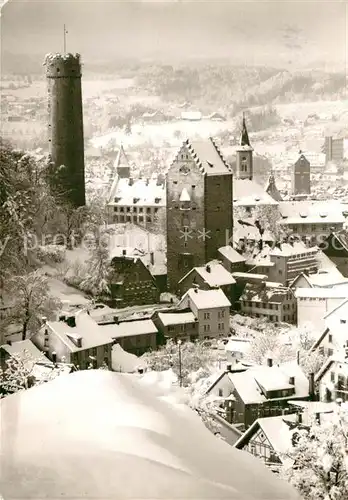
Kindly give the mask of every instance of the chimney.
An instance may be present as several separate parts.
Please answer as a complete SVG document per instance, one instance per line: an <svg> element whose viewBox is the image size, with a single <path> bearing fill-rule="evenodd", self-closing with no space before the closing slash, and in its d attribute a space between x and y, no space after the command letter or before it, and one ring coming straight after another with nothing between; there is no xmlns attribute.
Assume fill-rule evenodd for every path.
<svg viewBox="0 0 348 500"><path fill-rule="evenodd" d="M125 250L127 249L122 249L122 256L126 256L127 251Z"/></svg>
<svg viewBox="0 0 348 500"><path fill-rule="evenodd" d="M211 269L210 265L206 265L206 270L209 274L211 271Z"/></svg>
<svg viewBox="0 0 348 500"><path fill-rule="evenodd" d="M52 362L55 363L57 362L57 355L55 351L53 351L52 354Z"/></svg>
<svg viewBox="0 0 348 500"><path fill-rule="evenodd" d="M273 359L269 358L267 360L267 365L268 367L272 367L273 365Z"/></svg>
<svg viewBox="0 0 348 500"><path fill-rule="evenodd" d="M7 345L12 346L12 342L13 341L9 340L7 341Z"/></svg>
<svg viewBox="0 0 348 500"><path fill-rule="evenodd" d="M198 293L198 289L196 286L194 289L195 294L196 293Z"/></svg>
<svg viewBox="0 0 348 500"><path fill-rule="evenodd" d="M297 365L300 365L300 352L298 349L296 353Z"/></svg>
<svg viewBox="0 0 348 500"><path fill-rule="evenodd" d="M69 327L74 328L76 327L76 320L75 316L71 316L66 318L66 322Z"/></svg>
<svg viewBox="0 0 348 500"><path fill-rule="evenodd" d="M65 315L61 315L60 317L59 315L59 321L64 321L65 323L66 319L66 316Z"/></svg>
<svg viewBox="0 0 348 500"><path fill-rule="evenodd" d="M146 186L150 185L149 184L149 178L147 178L146 181Z"/></svg>
<svg viewBox="0 0 348 500"><path fill-rule="evenodd" d="M291 385L295 385L295 377L291 376L289 379L289 384Z"/></svg>
<svg viewBox="0 0 348 500"><path fill-rule="evenodd" d="M114 323L119 324L119 317L118 316L114 316L113 319Z"/></svg>
<svg viewBox="0 0 348 500"><path fill-rule="evenodd" d="M320 413L316 413L315 415L315 419L318 424L320 425Z"/></svg>
<svg viewBox="0 0 348 500"><path fill-rule="evenodd" d="M154 265L154 252L150 252L150 264L153 265Z"/></svg>
<svg viewBox="0 0 348 500"><path fill-rule="evenodd" d="M129 186L132 186L134 182L133 178L131 176L129 179L129 184L128 182Z"/></svg>
<svg viewBox="0 0 348 500"><path fill-rule="evenodd" d="M309 399L310 401L314 401L315 399L315 388L314 377L314 373L310 373L309 376Z"/></svg>
<svg viewBox="0 0 348 500"><path fill-rule="evenodd" d="M226 367L227 372L232 372L232 365L230 364L229 363Z"/></svg>

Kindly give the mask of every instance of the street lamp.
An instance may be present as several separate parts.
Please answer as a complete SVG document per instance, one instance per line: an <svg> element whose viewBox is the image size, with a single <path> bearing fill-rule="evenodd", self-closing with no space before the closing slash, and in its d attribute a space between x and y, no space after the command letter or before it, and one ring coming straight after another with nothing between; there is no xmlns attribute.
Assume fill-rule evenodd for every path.
<svg viewBox="0 0 348 500"><path fill-rule="evenodd" d="M182 386L182 367L181 350L181 345L182 341L180 339L177 341L178 345L179 363L179 384L181 388Z"/></svg>

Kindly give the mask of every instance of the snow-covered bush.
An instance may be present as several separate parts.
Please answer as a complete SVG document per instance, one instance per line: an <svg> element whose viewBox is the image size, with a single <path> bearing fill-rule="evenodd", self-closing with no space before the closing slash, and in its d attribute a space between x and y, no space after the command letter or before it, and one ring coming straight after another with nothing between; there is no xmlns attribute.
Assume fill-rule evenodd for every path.
<svg viewBox="0 0 348 500"><path fill-rule="evenodd" d="M299 431L292 450L285 456L286 460L280 475L295 486L305 500L346 500L348 496L348 412L338 411L321 423L313 422L309 430Z"/></svg>
<svg viewBox="0 0 348 500"><path fill-rule="evenodd" d="M61 263L65 260L66 254L66 250L64 246L60 245L46 245L44 246L39 246L36 251L36 255L38 259L42 262L47 263Z"/></svg>

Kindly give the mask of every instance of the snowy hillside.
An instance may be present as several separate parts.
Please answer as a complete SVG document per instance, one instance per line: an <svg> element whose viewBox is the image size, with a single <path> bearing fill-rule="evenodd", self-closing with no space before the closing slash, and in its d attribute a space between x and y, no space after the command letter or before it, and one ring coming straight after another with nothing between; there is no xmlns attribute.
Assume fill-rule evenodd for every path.
<svg viewBox="0 0 348 500"><path fill-rule="evenodd" d="M230 446L212 435L192 410L182 405L176 407L159 399L133 376L116 374L102 370L90 370L71 374L48 383L16 394L1 400L2 430L2 491L4 498L41 498L146 499L165 499L294 500L299 498L291 487L277 478L257 459Z"/></svg>

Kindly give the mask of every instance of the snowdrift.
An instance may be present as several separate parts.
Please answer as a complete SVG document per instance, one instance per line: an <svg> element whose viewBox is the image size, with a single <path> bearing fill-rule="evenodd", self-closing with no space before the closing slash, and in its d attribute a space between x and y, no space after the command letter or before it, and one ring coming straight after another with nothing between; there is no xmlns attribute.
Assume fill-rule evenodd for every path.
<svg viewBox="0 0 348 500"><path fill-rule="evenodd" d="M132 373L137 372L139 368L146 368L146 363L142 360L141 360L135 355L127 352L118 344L114 344L112 348L112 369L117 372L128 373Z"/></svg>
<svg viewBox="0 0 348 500"><path fill-rule="evenodd" d="M73 374L10 396L1 400L2 432L1 443L2 495L4 499L17 498L34 499L41 498L128 499L195 500L199 499L278 500L300 499L291 487L277 478L258 460L244 452L234 449L211 434L197 416L187 407L181 410L158 398L134 376L99 370L87 370Z"/></svg>

